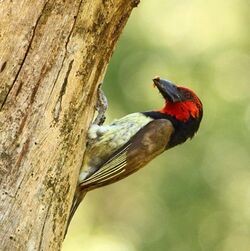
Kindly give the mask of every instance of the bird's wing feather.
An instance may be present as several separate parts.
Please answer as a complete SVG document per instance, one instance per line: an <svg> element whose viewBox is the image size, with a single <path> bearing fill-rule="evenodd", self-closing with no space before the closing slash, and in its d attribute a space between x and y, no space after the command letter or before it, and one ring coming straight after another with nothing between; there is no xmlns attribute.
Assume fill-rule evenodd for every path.
<svg viewBox="0 0 250 251"><path fill-rule="evenodd" d="M100 166L109 159L112 153L114 153L128 143L128 142L137 132L151 121L154 120L153 119L141 113L134 113L126 116L120 119L115 121L109 125L100 126L94 125L90 128L89 133L92 137L91 142L88 146L86 150L84 159L79 178L80 183L88 178L99 169Z"/></svg>
<svg viewBox="0 0 250 251"><path fill-rule="evenodd" d="M93 174L81 182L81 186L87 187L92 186L97 187L103 185L108 184L127 176L140 168L146 164L155 157L165 150L168 142L174 130L171 122L167 120L163 119L158 119L150 122L136 133L130 140L116 151L105 161L98 166Z"/></svg>

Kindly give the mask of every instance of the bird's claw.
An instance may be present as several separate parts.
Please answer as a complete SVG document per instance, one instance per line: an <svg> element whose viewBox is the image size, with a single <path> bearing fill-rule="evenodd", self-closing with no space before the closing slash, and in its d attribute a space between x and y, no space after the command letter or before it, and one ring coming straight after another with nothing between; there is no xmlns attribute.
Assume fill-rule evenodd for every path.
<svg viewBox="0 0 250 251"><path fill-rule="evenodd" d="M108 102L106 97L102 89L101 90L102 83L100 83L98 87L97 94L98 95L97 100L96 107L95 105L96 110L98 113L94 121L93 120L93 124L100 125L102 125L105 121L106 118L105 113L108 107Z"/></svg>

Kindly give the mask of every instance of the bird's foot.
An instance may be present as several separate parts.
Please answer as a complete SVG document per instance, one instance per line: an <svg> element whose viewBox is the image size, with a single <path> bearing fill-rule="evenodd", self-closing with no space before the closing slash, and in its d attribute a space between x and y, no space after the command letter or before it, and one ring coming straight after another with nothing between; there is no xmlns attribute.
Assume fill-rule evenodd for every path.
<svg viewBox="0 0 250 251"><path fill-rule="evenodd" d="M100 137L100 133L102 130L102 126L105 121L106 118L105 113L108 107L108 102L106 97L102 89L101 90L102 83L100 83L98 87L97 94L98 95L96 104L95 108L98 114L92 123L91 127L89 129L88 133L88 137L87 146L88 146L92 145L97 139L99 135Z"/></svg>
<svg viewBox="0 0 250 251"><path fill-rule="evenodd" d="M98 113L94 121L93 122L94 125L98 125L100 126L104 123L106 118L105 113L108 107L108 102L106 97L102 89L101 90L102 83L100 83L98 87L97 94L98 95L97 100L96 107L95 105L96 110Z"/></svg>

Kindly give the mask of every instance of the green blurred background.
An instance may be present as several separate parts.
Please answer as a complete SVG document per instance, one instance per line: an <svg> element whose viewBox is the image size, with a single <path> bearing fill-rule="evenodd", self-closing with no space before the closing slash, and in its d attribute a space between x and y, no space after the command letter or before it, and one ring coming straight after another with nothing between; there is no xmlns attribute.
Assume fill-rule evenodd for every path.
<svg viewBox="0 0 250 251"><path fill-rule="evenodd" d="M153 88L151 79L156 75L169 79L176 83L187 86L196 91L204 104L204 117L199 132L194 139L163 154L145 168L121 182L89 193L74 217L63 247L63 251L205 251L250 251L250 245L250 82L250 42L249 0L212 0L208 1L196 0L142 0L140 5L133 12L116 48L106 75L104 89L109 101L108 121L136 111L142 111L161 108L163 101L157 90Z"/></svg>

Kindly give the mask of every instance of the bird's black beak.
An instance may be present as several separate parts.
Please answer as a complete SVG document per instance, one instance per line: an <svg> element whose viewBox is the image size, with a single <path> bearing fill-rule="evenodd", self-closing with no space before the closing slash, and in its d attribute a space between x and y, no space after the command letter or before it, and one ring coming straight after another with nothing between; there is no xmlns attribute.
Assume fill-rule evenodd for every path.
<svg viewBox="0 0 250 251"><path fill-rule="evenodd" d="M167 80L161 79L159 78L161 77L155 77L153 80L154 84L158 89L164 98L165 99L171 102L178 102L182 101L180 93L176 85Z"/></svg>

